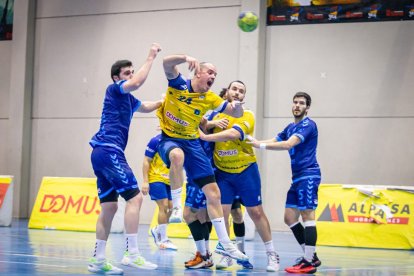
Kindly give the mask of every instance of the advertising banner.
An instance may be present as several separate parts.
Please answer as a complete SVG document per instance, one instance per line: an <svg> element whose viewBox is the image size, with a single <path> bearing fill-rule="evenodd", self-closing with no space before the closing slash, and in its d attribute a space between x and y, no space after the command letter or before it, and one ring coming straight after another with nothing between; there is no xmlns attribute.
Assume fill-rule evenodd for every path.
<svg viewBox="0 0 414 276"><path fill-rule="evenodd" d="M51 177L44 177L41 184L30 218L28 228L47 229L68 230L83 231L95 231L97 218L100 212L100 203L97 195L96 178L73 178Z"/></svg>
<svg viewBox="0 0 414 276"><path fill-rule="evenodd" d="M414 0L323 0L268 0L267 17L267 25L287 25L304 24L327 23L341 23L364 22L369 22L410 20L414 20Z"/></svg>
<svg viewBox="0 0 414 276"><path fill-rule="evenodd" d="M325 245L375 248L403 249L414 249L414 217L413 213L414 207L414 189L409 187L347 185L331 184L323 184L319 186L318 203L318 207L316 211L316 215L318 231L318 245Z"/></svg>

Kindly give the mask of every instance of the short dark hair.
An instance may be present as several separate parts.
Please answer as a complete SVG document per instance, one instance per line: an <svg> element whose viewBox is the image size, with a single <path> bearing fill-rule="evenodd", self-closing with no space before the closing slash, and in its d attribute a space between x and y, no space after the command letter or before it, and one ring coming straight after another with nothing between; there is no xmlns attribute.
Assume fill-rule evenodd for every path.
<svg viewBox="0 0 414 276"><path fill-rule="evenodd" d="M235 81L230 82L230 84L229 84L227 89L229 89L230 88L232 84L236 82L241 84L246 88L245 93L247 90L246 86L242 81L238 80L233 80Z"/></svg>
<svg viewBox="0 0 414 276"><path fill-rule="evenodd" d="M311 102L312 102L310 95L305 92L298 92L293 96L293 100L298 97L302 97L306 99L306 104L309 108L311 106Z"/></svg>
<svg viewBox="0 0 414 276"><path fill-rule="evenodd" d="M222 88L222 89L219 94L220 97L223 98L224 98L225 95L228 89L226 88Z"/></svg>
<svg viewBox="0 0 414 276"><path fill-rule="evenodd" d="M121 69L121 68L128 67L132 66L132 62L128 60L118 60L112 65L111 70L111 78L114 82L113 76L119 76Z"/></svg>

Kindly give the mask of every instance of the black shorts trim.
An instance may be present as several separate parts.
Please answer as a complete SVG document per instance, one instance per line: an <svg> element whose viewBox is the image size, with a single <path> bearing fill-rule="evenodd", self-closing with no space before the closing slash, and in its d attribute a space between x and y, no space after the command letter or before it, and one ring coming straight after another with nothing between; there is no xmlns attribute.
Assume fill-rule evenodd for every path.
<svg viewBox="0 0 414 276"><path fill-rule="evenodd" d="M215 176L214 175L211 175L207 176L192 180L199 186L200 189L204 187L205 185L216 182Z"/></svg>

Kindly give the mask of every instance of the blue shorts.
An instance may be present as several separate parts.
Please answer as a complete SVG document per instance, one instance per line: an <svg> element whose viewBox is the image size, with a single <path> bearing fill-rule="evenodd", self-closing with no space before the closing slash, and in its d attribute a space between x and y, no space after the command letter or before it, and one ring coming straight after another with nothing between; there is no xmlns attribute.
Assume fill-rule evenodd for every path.
<svg viewBox="0 0 414 276"><path fill-rule="evenodd" d="M305 209L314 210L317 208L318 202L318 189L321 179L320 177L311 177L303 179L296 182L292 183L287 195L286 203L285 208L293 208L301 210L307 210Z"/></svg>
<svg viewBox="0 0 414 276"><path fill-rule="evenodd" d="M197 184L192 183L188 182L186 186L186 193L185 206L192 207L190 208L197 209L206 208L206 198L201 188L199 188Z"/></svg>
<svg viewBox="0 0 414 276"><path fill-rule="evenodd" d="M165 199L172 200L171 193L171 189L170 185L168 185L162 182L151 182L153 183L149 183L149 194L151 198L151 200L160 200Z"/></svg>
<svg viewBox="0 0 414 276"><path fill-rule="evenodd" d="M195 139L189 140L174 138L169 137L163 134L158 148L158 152L160 156L169 169L170 165L169 152L175 148L179 148L183 150L185 156L184 161L184 167L188 178L193 182L194 182L201 187L209 183L215 182L214 174L212 166L209 158L208 158L201 145L199 139Z"/></svg>
<svg viewBox="0 0 414 276"><path fill-rule="evenodd" d="M137 181L132 171L125 158L124 152L116 148L99 146L94 148L91 154L91 160L94 172L97 178L98 197L102 199L109 196L113 197L114 193L121 194L132 189L140 191L139 190Z"/></svg>
<svg viewBox="0 0 414 276"><path fill-rule="evenodd" d="M221 204L232 204L235 198L239 196L244 206L251 207L258 206L262 204L261 195L261 181L257 163L253 163L241 173L229 173L216 169L216 177L218 185L220 189L221 195Z"/></svg>

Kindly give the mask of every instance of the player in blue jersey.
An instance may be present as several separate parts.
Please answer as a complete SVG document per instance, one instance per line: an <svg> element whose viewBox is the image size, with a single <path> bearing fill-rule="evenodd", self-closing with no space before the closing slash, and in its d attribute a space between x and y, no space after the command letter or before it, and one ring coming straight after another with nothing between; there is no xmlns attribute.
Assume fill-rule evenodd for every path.
<svg viewBox="0 0 414 276"><path fill-rule="evenodd" d="M94 253L87 268L90 272L104 274L123 274L123 270L114 266L107 261L105 252L106 244L110 231L113 218L118 208L118 196L121 195L126 201L124 220L125 231L126 249L122 262L123 265L145 269L154 269L158 266L147 261L142 257L138 249L137 238L139 219L139 214L143 198L138 187L137 181L125 158L124 151L127 144L130 124L134 112L152 112L161 106L163 100L151 102L141 102L129 93L138 89L146 80L154 60L161 49L159 44L153 43L150 48L149 53L144 63L136 73L131 62L127 60L121 60L114 63L111 68L111 77L114 82L107 87L104 100L100 128L90 141L92 148L91 160L94 172L97 178L97 185L101 208L96 227L96 240Z"/></svg>
<svg viewBox="0 0 414 276"><path fill-rule="evenodd" d="M267 140L260 141L254 140L250 143L256 148L272 150L288 150L291 159L292 179L292 183L290 189L287 194L284 219L286 224L290 227L297 241L302 247L304 251L304 256L298 259L296 265L284 269L290 273L315 273L318 267L321 263L316 254L315 249L317 238L317 234L315 216L315 210L317 206L318 189L321 179L321 172L316 158L316 154L318 141L318 131L316 123L307 116L311 103L311 98L306 92L297 92L293 98L292 112L294 117L294 122L290 124L274 138ZM301 216L304 226L299 221Z"/></svg>
<svg viewBox="0 0 414 276"><path fill-rule="evenodd" d="M198 128L204 114L209 110L214 110L228 114L235 117L239 117L244 113L241 101L227 102L210 90L215 80L217 72L216 67L210 63L201 63L195 58L184 55L172 55L164 58L163 63L166 76L168 80L168 90L162 106L157 112L162 130L162 139L159 146L159 154L170 169L170 182L172 191L180 189L184 181L183 176L183 166L188 178L202 189L207 199L207 207L209 216L219 238L219 242L216 247L216 252L240 260L248 260L247 256L238 250L230 240L226 230L220 199L220 191L217 185L212 167L208 158L200 145ZM194 70L194 77L190 80L185 79L178 70L178 64L187 63L190 71Z"/></svg>

